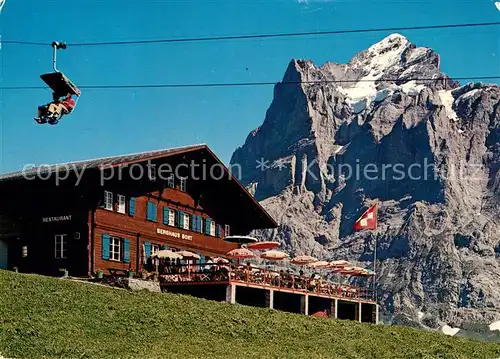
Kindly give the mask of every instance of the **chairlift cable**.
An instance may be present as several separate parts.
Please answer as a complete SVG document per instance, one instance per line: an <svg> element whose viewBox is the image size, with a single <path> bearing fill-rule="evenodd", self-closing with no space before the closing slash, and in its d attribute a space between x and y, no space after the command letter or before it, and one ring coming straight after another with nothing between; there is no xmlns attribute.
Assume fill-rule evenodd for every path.
<svg viewBox="0 0 500 359"><path fill-rule="evenodd" d="M66 45L75 47L80 46L97 46L120 45L142 44L165 43L193 42L210 41L234 40L255 39L306 36L333 35L338 34L361 33L373 32L396 31L403 31L452 28L483 27L481 26L495 26L500 25L500 22L487 22L485 23L464 23L456 24L434 25L406 27L379 28L363 29L342 30L316 31L288 33L261 34L245 35L235 35L208 37L178 38L147 40L115 41L103 42L69 43ZM35 45L40 46L51 46L51 43L33 42L10 40L4 40L3 44Z"/></svg>
<svg viewBox="0 0 500 359"><path fill-rule="evenodd" d="M339 84L346 83L371 82L404 82L404 83L412 81L432 82L443 81L462 81L467 80L471 81L482 80L491 80L500 79L500 75L496 76L483 76L443 78L416 78L394 79L386 79L382 78L374 80L329 80L307 81L266 82L251 82L229 83L204 83L182 84L144 84L104 85L89 85L77 86L81 89L119 89L142 88L182 88L205 87L232 87L255 86L289 85L311 84L324 84L335 83ZM24 90L47 89L47 86L8 86L4 87L0 87L0 90Z"/></svg>

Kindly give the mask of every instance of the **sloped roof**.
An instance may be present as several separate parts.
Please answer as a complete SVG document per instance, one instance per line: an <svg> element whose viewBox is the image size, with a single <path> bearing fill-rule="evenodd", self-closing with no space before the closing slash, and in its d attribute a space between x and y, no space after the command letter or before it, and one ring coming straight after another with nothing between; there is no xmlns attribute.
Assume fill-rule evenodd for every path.
<svg viewBox="0 0 500 359"><path fill-rule="evenodd" d="M75 170L98 168L112 165L116 165L153 158L161 157L165 155L171 155L204 148L208 148L206 144L199 144L197 145L185 146L181 147L142 152L137 153L113 156L72 162L47 165L0 175L0 181L4 181L18 179L32 175L38 174L62 172L68 169Z"/></svg>
<svg viewBox="0 0 500 359"><path fill-rule="evenodd" d="M246 198L257 207L253 207L264 216L266 222L271 226L262 228L269 228L278 226L276 222L262 206L248 191L237 178L236 179L222 162L211 150L206 144L195 145L173 148L122 155L79 161L42 166L27 170L8 173L0 176L0 184L12 181L27 180L32 176L39 176L46 173L63 173L68 170L72 172L93 169L101 170L110 167L118 166L146 161L195 151L204 150L218 163L223 166L224 170L236 185L231 187L242 191L240 196L244 194Z"/></svg>

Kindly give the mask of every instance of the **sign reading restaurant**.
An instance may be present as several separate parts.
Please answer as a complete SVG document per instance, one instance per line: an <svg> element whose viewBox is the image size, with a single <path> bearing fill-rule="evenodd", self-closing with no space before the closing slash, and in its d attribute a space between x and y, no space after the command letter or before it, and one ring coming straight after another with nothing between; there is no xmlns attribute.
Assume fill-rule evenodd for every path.
<svg viewBox="0 0 500 359"><path fill-rule="evenodd" d="M161 228L157 228L157 233L160 234L176 238L180 238L186 240L190 240L190 241L194 238L190 235L183 234L179 232L175 232L167 230Z"/></svg>
<svg viewBox="0 0 500 359"><path fill-rule="evenodd" d="M51 222L67 221L71 220L72 215L67 215L63 216L49 217L44 217L43 216L42 221L46 223Z"/></svg>

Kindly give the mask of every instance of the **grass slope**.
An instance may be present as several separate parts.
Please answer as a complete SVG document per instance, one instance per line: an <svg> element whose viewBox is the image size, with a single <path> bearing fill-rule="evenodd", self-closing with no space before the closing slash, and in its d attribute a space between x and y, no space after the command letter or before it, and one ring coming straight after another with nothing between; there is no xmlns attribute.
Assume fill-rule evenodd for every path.
<svg viewBox="0 0 500 359"><path fill-rule="evenodd" d="M500 358L500 345L450 337L441 334L418 331L410 328L379 326L290 314L282 312L207 301L180 295L133 292L74 282L67 280L0 271L0 354L9 358L131 358L235 358L337 358L341 359L356 358L472 358L489 359Z"/></svg>

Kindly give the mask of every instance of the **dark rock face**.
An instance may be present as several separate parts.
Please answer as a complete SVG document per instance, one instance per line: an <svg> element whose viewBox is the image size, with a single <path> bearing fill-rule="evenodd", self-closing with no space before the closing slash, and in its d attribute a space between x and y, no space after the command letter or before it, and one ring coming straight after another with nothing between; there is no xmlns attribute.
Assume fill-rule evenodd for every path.
<svg viewBox="0 0 500 359"><path fill-rule="evenodd" d="M291 254L308 254L327 259L348 259L367 266L373 257L374 239L377 235L377 268L380 302L385 313L406 314L400 318L419 320L417 313L425 313L427 322L458 327L463 323L474 321L490 323L500 318L500 86L477 83L462 86L439 71L439 56L431 49L417 47L401 35L394 34L355 56L348 64L325 63L321 68L306 60L292 60L281 83L275 87L274 98L262 125L250 134L243 145L234 152L230 164L240 164L243 169L242 181L280 224L278 229L258 233L268 239L280 240ZM374 233L352 232L353 224L365 209L375 201L379 202L379 227ZM267 161L264 166L257 166L261 160Z"/></svg>

